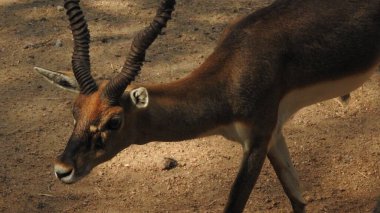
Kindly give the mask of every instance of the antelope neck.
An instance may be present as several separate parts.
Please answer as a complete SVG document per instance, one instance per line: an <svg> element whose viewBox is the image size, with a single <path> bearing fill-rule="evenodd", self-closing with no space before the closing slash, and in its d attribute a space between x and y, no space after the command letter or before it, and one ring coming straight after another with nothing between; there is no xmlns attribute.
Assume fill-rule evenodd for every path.
<svg viewBox="0 0 380 213"><path fill-rule="evenodd" d="M149 104L146 110L141 110L138 115L138 119L144 119L144 121L138 124L143 125L137 128L144 131L142 135L148 141L177 141L191 139L196 137L216 126L230 122L232 113L225 113L231 111L230 106L226 97L225 92L227 88L225 82L216 80L221 72L213 72L213 70L199 72L195 71L189 76L183 79L171 83L155 85L151 85L143 86L148 89L149 97ZM203 73L198 75L197 73Z"/></svg>

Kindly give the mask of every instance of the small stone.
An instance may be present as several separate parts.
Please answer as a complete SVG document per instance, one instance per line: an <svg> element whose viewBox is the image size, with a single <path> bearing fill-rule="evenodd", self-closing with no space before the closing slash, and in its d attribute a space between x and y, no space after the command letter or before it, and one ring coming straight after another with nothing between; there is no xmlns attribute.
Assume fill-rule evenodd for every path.
<svg viewBox="0 0 380 213"><path fill-rule="evenodd" d="M55 43L55 47L58 47L56 48L61 47L63 46L62 40L58 39L57 39Z"/></svg>
<svg viewBox="0 0 380 213"><path fill-rule="evenodd" d="M314 200L312 196L308 195L307 195L303 198L305 198L306 202L313 202Z"/></svg>
<svg viewBox="0 0 380 213"><path fill-rule="evenodd" d="M27 44L22 48L27 49L28 49L33 45L31 44Z"/></svg>
<svg viewBox="0 0 380 213"><path fill-rule="evenodd" d="M37 205L37 209L42 209L46 207L46 204L42 202L39 202Z"/></svg>
<svg viewBox="0 0 380 213"><path fill-rule="evenodd" d="M109 39L107 38L101 38L101 42L104 43L108 43L109 41Z"/></svg>
<svg viewBox="0 0 380 213"><path fill-rule="evenodd" d="M62 6L57 6L57 11L61 12L64 11L64 7Z"/></svg>
<svg viewBox="0 0 380 213"><path fill-rule="evenodd" d="M178 165L178 163L175 159L171 158L169 158L165 157L164 159L163 166L162 170L170 170L174 168Z"/></svg>

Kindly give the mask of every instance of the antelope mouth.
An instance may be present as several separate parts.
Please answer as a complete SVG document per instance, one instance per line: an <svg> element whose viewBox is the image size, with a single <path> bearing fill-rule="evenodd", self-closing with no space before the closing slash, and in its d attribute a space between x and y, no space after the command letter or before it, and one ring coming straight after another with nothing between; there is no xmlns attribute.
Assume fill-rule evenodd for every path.
<svg viewBox="0 0 380 213"><path fill-rule="evenodd" d="M58 173L56 172L55 174L58 179L62 179L68 176L70 177L74 172L74 170L71 170L71 171L64 173Z"/></svg>
<svg viewBox="0 0 380 213"><path fill-rule="evenodd" d="M76 182L85 176L90 173L91 170L90 167L87 167L81 171L80 171L77 169L65 167L59 164L56 164L54 167L54 172L57 179L66 184L71 184Z"/></svg>
<svg viewBox="0 0 380 213"><path fill-rule="evenodd" d="M73 183L76 181L75 174L75 169L64 165L58 164L57 163L54 167L54 171L56 178L63 182L64 183Z"/></svg>

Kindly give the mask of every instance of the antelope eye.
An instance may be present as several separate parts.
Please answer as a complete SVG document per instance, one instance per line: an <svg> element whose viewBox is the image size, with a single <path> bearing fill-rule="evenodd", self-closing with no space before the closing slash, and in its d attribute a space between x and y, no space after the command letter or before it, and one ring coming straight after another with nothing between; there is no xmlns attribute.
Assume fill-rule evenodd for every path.
<svg viewBox="0 0 380 213"><path fill-rule="evenodd" d="M121 118L119 117L114 117L110 119L107 124L107 129L112 130L116 130L120 128L122 121L121 123Z"/></svg>

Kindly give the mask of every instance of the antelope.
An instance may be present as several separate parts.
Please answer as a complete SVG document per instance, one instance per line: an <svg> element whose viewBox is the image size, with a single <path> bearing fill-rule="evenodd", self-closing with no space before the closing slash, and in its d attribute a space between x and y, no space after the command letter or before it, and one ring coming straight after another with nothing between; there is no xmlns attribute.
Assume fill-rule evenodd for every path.
<svg viewBox="0 0 380 213"><path fill-rule="evenodd" d="M85 176L96 166L110 159L122 150L133 144L144 144L154 141L174 142L213 135L221 135L230 140L240 143L243 148L242 162L225 207L225 212L242 212L263 166L267 155L295 212L304 212L306 204L301 192L299 178L293 165L282 131L283 124L301 108L325 100L346 95L362 85L377 68L380 62L380 0L334 0L278 0L270 5L236 21L226 29L215 49L202 64L187 76L171 83L138 85L131 84L141 69L147 49L166 25L174 9L175 0L162 0L153 21L134 38L125 63L120 73L112 79L97 83L91 75L89 49L90 35L78 0L65 0L64 5L69 19L74 41L74 48L72 58L72 67L75 79L64 73L56 73L52 71L36 68L45 77L65 88L72 90L79 89L79 94L73 105L72 111L75 122L72 134L62 154L57 157L54 167L56 177L65 184L73 183Z"/></svg>

